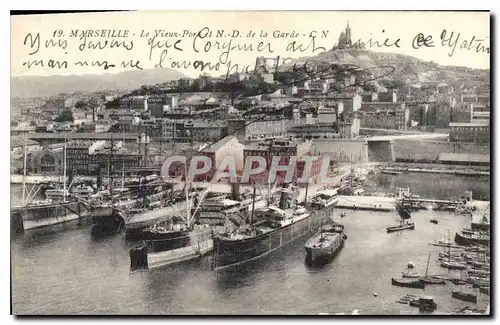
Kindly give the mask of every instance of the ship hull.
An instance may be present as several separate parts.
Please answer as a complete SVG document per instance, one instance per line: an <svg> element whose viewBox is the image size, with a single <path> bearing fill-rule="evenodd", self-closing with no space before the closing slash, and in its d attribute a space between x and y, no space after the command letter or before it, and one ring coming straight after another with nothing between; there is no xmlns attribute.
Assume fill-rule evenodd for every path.
<svg viewBox="0 0 500 325"><path fill-rule="evenodd" d="M309 247L305 247L306 255L306 263L310 265L321 265L329 263L333 260L344 246L344 239L340 238L338 243L334 243L334 244L327 247L317 248Z"/></svg>
<svg viewBox="0 0 500 325"><path fill-rule="evenodd" d="M415 224L413 223L409 224L408 224L400 226L396 226L388 227L386 230L387 233L395 232L399 231L408 230L414 230L415 228Z"/></svg>
<svg viewBox="0 0 500 325"><path fill-rule="evenodd" d="M490 239L488 238L476 238L465 236L457 232L455 236L455 242L459 245L467 246L472 245L489 245L490 243Z"/></svg>
<svg viewBox="0 0 500 325"><path fill-rule="evenodd" d="M51 204L40 206L33 206L13 208L11 212L11 227L14 232L17 233L34 229L42 228L77 220L81 220L89 216L89 213L86 207L82 203L76 202L69 202L67 203Z"/></svg>
<svg viewBox="0 0 500 325"><path fill-rule="evenodd" d="M425 289L425 282L422 281L418 279L412 280L404 280L392 278L391 280L391 284L394 286L404 287L409 288L421 289Z"/></svg>
<svg viewBox="0 0 500 325"><path fill-rule="evenodd" d="M175 264L182 262L199 258L213 251L213 235L212 230L203 229L196 229L190 232L182 233L182 235L168 239L149 241L146 245L139 247L130 250L131 266L131 270L144 269L150 269L163 266Z"/></svg>
<svg viewBox="0 0 500 325"><path fill-rule="evenodd" d="M92 228L92 234L98 236L109 236L121 232L124 228L126 229L127 239L135 240L136 235L140 237L142 233L142 229L153 225L158 221L166 219L173 209L172 207L157 208L152 210L148 210L128 217L118 210L122 209L126 212L128 208L133 208L138 206L139 202L142 203L142 199L132 202L131 200L124 205L119 205L115 208L111 207L94 207L92 214L92 221L94 225ZM157 200L152 202L156 202L168 193L166 191L163 193L158 193L153 197L149 198ZM176 209L182 209L182 204L175 204Z"/></svg>
<svg viewBox="0 0 500 325"><path fill-rule="evenodd" d="M136 208L140 207L143 204L144 200L143 198L137 198L129 200L116 203L113 207L108 205L96 205L92 207L92 217L98 222L98 218L112 217L114 211L119 210L124 210ZM146 200L152 203L160 201L166 199L169 195L169 191L165 190L154 194L146 195Z"/></svg>
<svg viewBox="0 0 500 325"><path fill-rule="evenodd" d="M323 221L329 218L333 211L334 205L324 210L313 212L309 217L305 218L286 226L261 235L240 240L230 240L219 237L214 237L214 269L218 270L230 267L234 267L259 258L266 255L283 246L316 230Z"/></svg>
<svg viewBox="0 0 500 325"><path fill-rule="evenodd" d="M125 222L126 238L129 240L141 240L142 234L144 229L148 227L154 226L157 222L169 220L177 214L181 213L185 213L186 205L186 201L182 201L176 203L173 205L146 211L131 215L130 217L125 216Z"/></svg>
<svg viewBox="0 0 500 325"><path fill-rule="evenodd" d="M486 231L490 230L490 224L488 223L480 223L472 222L471 225L471 229L476 230Z"/></svg>

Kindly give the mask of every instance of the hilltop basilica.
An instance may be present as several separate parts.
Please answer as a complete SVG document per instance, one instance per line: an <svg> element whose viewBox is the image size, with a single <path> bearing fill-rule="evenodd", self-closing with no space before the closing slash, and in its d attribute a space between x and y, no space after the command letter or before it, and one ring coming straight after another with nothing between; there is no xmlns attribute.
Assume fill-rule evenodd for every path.
<svg viewBox="0 0 500 325"><path fill-rule="evenodd" d="M332 50L343 49L358 48L358 44L353 44L351 37L351 29L349 25L349 22L347 22L347 26L346 26L345 30L342 31L340 35L337 43L333 46Z"/></svg>

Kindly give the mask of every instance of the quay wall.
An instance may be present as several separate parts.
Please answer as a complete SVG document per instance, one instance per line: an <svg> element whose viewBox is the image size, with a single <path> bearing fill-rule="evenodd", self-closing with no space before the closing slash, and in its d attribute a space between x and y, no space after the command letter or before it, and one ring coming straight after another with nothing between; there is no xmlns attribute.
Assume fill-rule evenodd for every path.
<svg viewBox="0 0 500 325"><path fill-rule="evenodd" d="M393 143L393 140L383 140L379 141L368 141L368 157L370 162L391 162L395 161L395 155Z"/></svg>
<svg viewBox="0 0 500 325"><path fill-rule="evenodd" d="M490 144L460 143L453 143L445 141L441 141L425 139L395 139L393 147L394 147L396 161L409 161L422 162L437 162L439 154L446 153L479 154L486 155L490 155Z"/></svg>
<svg viewBox="0 0 500 325"><path fill-rule="evenodd" d="M330 154L332 160L335 160L339 163L359 163L368 161L368 144L366 140L331 139L314 139L312 142L313 149L315 150L315 154L319 155L324 154Z"/></svg>

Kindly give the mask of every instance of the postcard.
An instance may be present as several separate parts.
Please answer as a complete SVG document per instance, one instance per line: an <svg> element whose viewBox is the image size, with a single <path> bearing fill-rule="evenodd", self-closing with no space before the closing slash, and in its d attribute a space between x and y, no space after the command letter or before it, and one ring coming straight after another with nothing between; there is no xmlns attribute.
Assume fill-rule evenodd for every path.
<svg viewBox="0 0 500 325"><path fill-rule="evenodd" d="M18 315L490 315L491 92L490 87L490 12L374 11L133 11L59 14L13 15L11 21L11 314Z"/></svg>

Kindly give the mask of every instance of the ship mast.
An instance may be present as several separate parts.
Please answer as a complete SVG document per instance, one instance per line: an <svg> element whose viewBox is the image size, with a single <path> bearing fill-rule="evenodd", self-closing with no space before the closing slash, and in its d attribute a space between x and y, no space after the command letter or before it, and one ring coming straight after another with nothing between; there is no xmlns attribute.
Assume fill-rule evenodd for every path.
<svg viewBox="0 0 500 325"><path fill-rule="evenodd" d="M254 182L253 184L253 191L252 204L252 208L250 220L250 225L251 225L253 221L255 208L256 192L256 187Z"/></svg>
<svg viewBox="0 0 500 325"><path fill-rule="evenodd" d="M305 195L304 202L304 206L305 208L307 204L308 194L309 180L307 180L306 182Z"/></svg>
<svg viewBox="0 0 500 325"><path fill-rule="evenodd" d="M187 225L189 228L190 224L190 202L188 186L188 180L187 167L185 163L184 167L185 171L185 185L184 187L186 199L186 217Z"/></svg>
<svg viewBox="0 0 500 325"><path fill-rule="evenodd" d="M113 200L113 194L112 192L113 182L111 174L111 165L113 146L114 145L113 141L113 137L111 135L110 142L110 149L108 155L108 164L107 168L108 180L108 186L110 195L112 200Z"/></svg>
<svg viewBox="0 0 500 325"><path fill-rule="evenodd" d="M65 131L64 136L64 158L64 162L63 170L64 168L63 175L63 202L66 202L66 173L67 165L66 167L67 151L67 135Z"/></svg>
<svg viewBox="0 0 500 325"><path fill-rule="evenodd" d="M25 205L26 195L26 178L27 152L26 154L27 148L27 139L25 134L24 136L24 147L23 152L24 150L23 165L23 184L22 201L22 205Z"/></svg>
<svg viewBox="0 0 500 325"><path fill-rule="evenodd" d="M124 188L125 174L124 170L125 164L125 159L122 151L122 179L121 186L122 190ZM125 133L123 133L123 139L122 146L124 145L125 141Z"/></svg>

